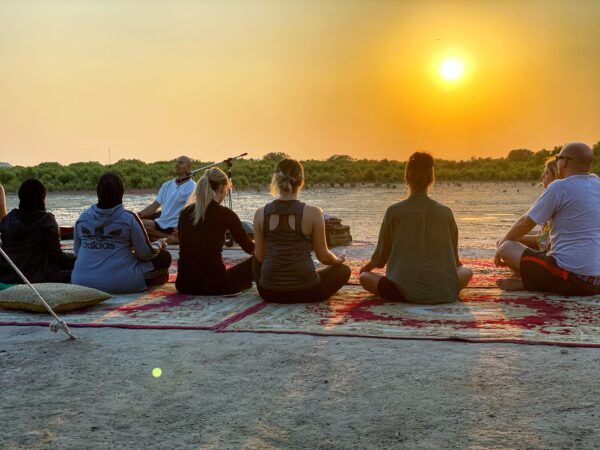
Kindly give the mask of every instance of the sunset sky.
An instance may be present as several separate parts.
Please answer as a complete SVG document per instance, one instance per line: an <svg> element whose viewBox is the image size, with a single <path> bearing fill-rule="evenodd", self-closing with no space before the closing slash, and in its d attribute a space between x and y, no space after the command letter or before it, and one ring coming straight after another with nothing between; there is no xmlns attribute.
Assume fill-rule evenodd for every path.
<svg viewBox="0 0 600 450"><path fill-rule="evenodd" d="M96 160L106 164L110 145L113 159L136 158L148 161L171 159L182 153L207 162L248 151L253 158L278 150L299 158L325 158L333 154L347 154L359 158L405 159L414 150L426 150L441 158L460 159L475 156L504 156L513 148L547 149L573 139L592 144L600 140L600 1L453 1L449 2L409 1L99 1L4 1L0 5L0 160L28 166L44 161L70 162Z"/></svg>

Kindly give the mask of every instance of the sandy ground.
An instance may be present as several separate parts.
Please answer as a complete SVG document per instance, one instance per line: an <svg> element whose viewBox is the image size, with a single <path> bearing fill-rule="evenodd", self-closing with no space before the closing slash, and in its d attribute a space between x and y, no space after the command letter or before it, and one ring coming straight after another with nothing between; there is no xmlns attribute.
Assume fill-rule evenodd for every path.
<svg viewBox="0 0 600 450"><path fill-rule="evenodd" d="M600 350L502 344L477 344L243 333L100 329L74 329L79 339L71 343L41 327L0 327L0 448L171 448L403 448L418 449L461 448L600 448ZM162 368L161 378L151 376L154 367Z"/></svg>

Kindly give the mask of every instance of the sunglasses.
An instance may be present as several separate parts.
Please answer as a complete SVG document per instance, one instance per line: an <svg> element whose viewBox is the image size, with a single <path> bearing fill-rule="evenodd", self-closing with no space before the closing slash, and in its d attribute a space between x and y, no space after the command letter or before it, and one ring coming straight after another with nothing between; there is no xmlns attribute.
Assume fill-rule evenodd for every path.
<svg viewBox="0 0 600 450"><path fill-rule="evenodd" d="M563 159L570 160L571 160L572 162L573 158L567 156L561 155L555 155L555 158L556 162L557 162Z"/></svg>

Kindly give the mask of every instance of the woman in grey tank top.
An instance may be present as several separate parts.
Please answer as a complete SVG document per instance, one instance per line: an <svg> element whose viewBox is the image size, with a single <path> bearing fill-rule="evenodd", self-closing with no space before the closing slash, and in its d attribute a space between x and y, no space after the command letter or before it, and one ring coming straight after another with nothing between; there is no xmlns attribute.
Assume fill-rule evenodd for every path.
<svg viewBox="0 0 600 450"><path fill-rule="evenodd" d="M277 164L271 185L271 192L276 199L257 211L254 218L255 244L254 275L260 296L266 301L282 303L305 303L325 300L336 292L348 281L351 272L349 267L343 263L346 257L338 257L329 250L326 243L324 218L321 209L298 201L298 195L304 183L303 167L298 161L291 159L283 159ZM316 271L311 254L313 248L318 260L329 267Z"/></svg>

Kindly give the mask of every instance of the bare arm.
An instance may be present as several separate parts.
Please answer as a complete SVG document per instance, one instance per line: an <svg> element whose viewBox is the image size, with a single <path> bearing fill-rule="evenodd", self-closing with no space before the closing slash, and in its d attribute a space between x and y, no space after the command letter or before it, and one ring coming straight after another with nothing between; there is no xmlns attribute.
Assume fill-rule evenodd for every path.
<svg viewBox="0 0 600 450"><path fill-rule="evenodd" d="M159 209L161 205L156 201L153 202L153 203L148 206L138 213L138 217L142 219L151 219L154 213Z"/></svg>
<svg viewBox="0 0 600 450"><path fill-rule="evenodd" d="M257 260L262 263L264 259L265 253L265 241L263 233L263 226L264 208L259 208L255 213L253 222L254 228L254 245L255 243L254 255Z"/></svg>
<svg viewBox="0 0 600 450"><path fill-rule="evenodd" d="M514 224L505 236L496 244L499 246L506 241L517 241L524 236L534 228L536 224L526 213Z"/></svg>
<svg viewBox="0 0 600 450"><path fill-rule="evenodd" d="M147 233L140 219L133 212L132 214L133 219L130 228L130 236L132 245L136 258L141 261L149 261L155 257L158 253L160 249L153 247L149 240Z"/></svg>
<svg viewBox="0 0 600 450"><path fill-rule="evenodd" d="M519 242L531 248L538 249L538 244L536 240L536 235L534 234L529 233L518 239L518 243Z"/></svg>
<svg viewBox="0 0 600 450"><path fill-rule="evenodd" d="M250 239L245 231L239 218L235 212L229 210L228 228L233 236L234 240L238 243L247 254L254 254L255 245Z"/></svg>
<svg viewBox="0 0 600 450"><path fill-rule="evenodd" d="M7 214L6 197L4 188L1 184L0 187L0 222Z"/></svg>
<svg viewBox="0 0 600 450"><path fill-rule="evenodd" d="M325 223L322 211L318 208L314 207L305 206L305 213L308 212L313 226L312 236L311 234L313 248L317 258L320 262L326 265L338 265L343 263L344 259L338 257L328 249L326 241L326 234Z"/></svg>
<svg viewBox="0 0 600 450"><path fill-rule="evenodd" d="M372 270L377 267L383 268L386 264L391 250L392 238L389 225L389 209L385 214L381 225L377 245L375 250L369 262L360 268L360 273L373 271Z"/></svg>

